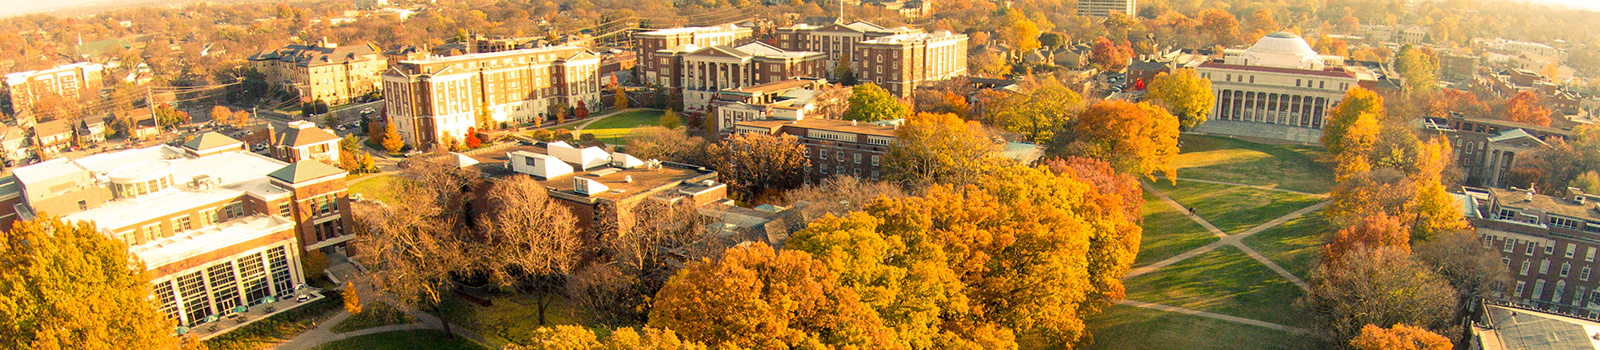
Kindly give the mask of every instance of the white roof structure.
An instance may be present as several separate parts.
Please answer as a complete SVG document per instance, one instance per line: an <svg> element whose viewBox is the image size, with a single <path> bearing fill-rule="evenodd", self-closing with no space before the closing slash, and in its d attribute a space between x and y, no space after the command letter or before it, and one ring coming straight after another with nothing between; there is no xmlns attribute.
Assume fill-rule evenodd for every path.
<svg viewBox="0 0 1600 350"><path fill-rule="evenodd" d="M535 176L544 179L548 179L572 173L574 170L572 166L553 156L526 151L515 151L507 154L508 168L515 172Z"/></svg>
<svg viewBox="0 0 1600 350"><path fill-rule="evenodd" d="M608 162L609 154L605 151L597 147L588 147L580 149L574 147L564 142L560 141L548 144L547 148L550 155L555 157L563 161L577 166L577 168L585 170L604 165Z"/></svg>
<svg viewBox="0 0 1600 350"><path fill-rule="evenodd" d="M153 218L166 216L190 209L197 203L209 203L239 197L242 193L268 200L290 195L289 191L270 183L267 174L285 167L286 163L251 152L231 152L196 158L186 158L182 150L165 145L133 150L95 155L71 161L99 177L138 176L143 173L170 171L176 184L172 187L152 194L115 200L96 208L65 215L67 221L81 220L95 222L98 226L107 228L124 227ZM203 175L219 185L212 188L199 189L184 185ZM28 182L19 174L19 181Z"/></svg>
<svg viewBox="0 0 1600 350"><path fill-rule="evenodd" d="M475 159L460 153L452 152L450 153L455 156L457 163L458 167L463 168L478 164L480 162Z"/></svg>
<svg viewBox="0 0 1600 350"><path fill-rule="evenodd" d="M1276 32L1265 36L1245 51L1241 56L1245 61L1244 65L1317 70L1324 69L1324 61L1321 55L1314 51L1304 39L1297 35L1289 32Z"/></svg>
<svg viewBox="0 0 1600 350"><path fill-rule="evenodd" d="M612 153L610 157L612 165L619 168L628 169L644 165L644 162L637 158L624 153Z"/></svg>

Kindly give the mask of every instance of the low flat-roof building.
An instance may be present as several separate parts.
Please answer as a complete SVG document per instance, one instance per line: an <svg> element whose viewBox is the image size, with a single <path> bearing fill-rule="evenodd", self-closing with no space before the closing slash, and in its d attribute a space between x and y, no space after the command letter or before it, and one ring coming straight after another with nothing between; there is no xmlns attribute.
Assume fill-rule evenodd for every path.
<svg viewBox="0 0 1600 350"><path fill-rule="evenodd" d="M1600 265L1595 262L1600 250L1600 196L1585 194L1579 189L1568 189L1568 197L1558 197L1536 194L1524 189L1489 189L1467 188L1466 194L1477 204L1467 217L1476 229L1484 246L1498 252L1511 280L1500 290L1492 291L1490 298L1541 310L1581 315L1590 319L1600 315L1600 277L1593 274Z"/></svg>
<svg viewBox="0 0 1600 350"><path fill-rule="evenodd" d="M105 235L123 242L146 264L161 311L186 326L207 322L237 310L290 295L306 279L298 258L306 250L340 251L351 234L343 171L315 161L288 163L245 151L243 143L219 134L207 133L178 148L164 145L71 159L63 158L15 169L11 181L0 185L0 200L10 204L3 209L5 219L31 220L41 214L60 215L64 220L91 222Z"/></svg>
<svg viewBox="0 0 1600 350"><path fill-rule="evenodd" d="M1470 342L1466 345L1472 350L1560 349L1600 349L1600 340L1595 339L1600 332L1600 323L1594 319L1573 315L1544 312L1515 306L1492 303L1484 303L1472 325Z"/></svg>

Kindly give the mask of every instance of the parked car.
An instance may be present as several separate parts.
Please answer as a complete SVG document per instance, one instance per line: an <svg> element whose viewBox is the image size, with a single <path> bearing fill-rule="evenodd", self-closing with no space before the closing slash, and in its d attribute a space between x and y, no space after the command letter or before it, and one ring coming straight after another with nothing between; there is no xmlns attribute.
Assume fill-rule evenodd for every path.
<svg viewBox="0 0 1600 350"><path fill-rule="evenodd" d="M360 114L364 116L376 113L375 109L371 107L363 108L360 112Z"/></svg>

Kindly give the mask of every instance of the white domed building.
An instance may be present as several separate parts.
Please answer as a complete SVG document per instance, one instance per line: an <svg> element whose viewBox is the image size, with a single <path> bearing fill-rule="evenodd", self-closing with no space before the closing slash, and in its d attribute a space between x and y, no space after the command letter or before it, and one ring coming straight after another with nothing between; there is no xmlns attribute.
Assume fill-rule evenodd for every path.
<svg viewBox="0 0 1600 350"><path fill-rule="evenodd" d="M1210 80L1217 100L1208 121L1196 128L1196 132L1260 138L1307 143L1319 142L1327 111L1339 102L1347 91L1363 81L1376 80L1377 76L1364 67L1347 67L1343 57L1317 54L1304 39L1294 33L1276 32L1265 36L1249 48L1225 50L1223 59L1204 63L1197 68L1198 74Z"/></svg>

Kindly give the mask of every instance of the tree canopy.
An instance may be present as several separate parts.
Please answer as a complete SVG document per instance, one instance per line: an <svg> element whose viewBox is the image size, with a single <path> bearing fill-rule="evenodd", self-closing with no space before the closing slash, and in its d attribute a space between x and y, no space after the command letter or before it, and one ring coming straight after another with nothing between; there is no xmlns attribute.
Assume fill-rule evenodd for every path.
<svg viewBox="0 0 1600 350"><path fill-rule="evenodd" d="M1149 96L1152 100L1170 111L1179 118L1179 125L1182 130L1190 130L1208 120L1208 116L1212 109L1215 102L1215 96L1212 89L1210 80L1202 78L1193 68L1180 68L1169 73L1165 72L1159 74L1148 84Z"/></svg>
<svg viewBox="0 0 1600 350"><path fill-rule="evenodd" d="M909 114L909 108L888 91L872 83L866 83L852 87L853 92L849 99L849 107L843 114L842 119L870 122L897 119L902 118Z"/></svg>
<svg viewBox="0 0 1600 350"><path fill-rule="evenodd" d="M1164 109L1147 103L1135 103L1108 100L1094 104L1082 113L1071 125L1066 134L1057 135L1057 140L1050 149L1060 155L1085 157L1107 161L1118 171L1145 176L1154 180L1154 174L1160 173L1173 182L1176 178L1176 168L1173 162L1178 153L1179 120Z"/></svg>

